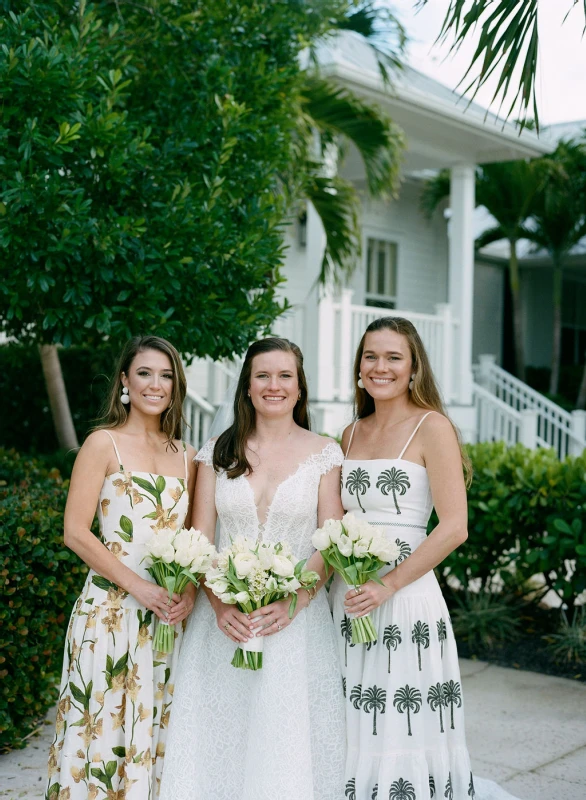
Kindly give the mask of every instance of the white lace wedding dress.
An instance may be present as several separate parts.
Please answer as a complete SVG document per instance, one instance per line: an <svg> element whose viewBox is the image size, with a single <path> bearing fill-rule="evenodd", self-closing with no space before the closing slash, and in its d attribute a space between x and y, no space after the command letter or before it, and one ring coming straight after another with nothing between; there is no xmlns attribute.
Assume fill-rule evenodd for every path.
<svg viewBox="0 0 586 800"><path fill-rule="evenodd" d="M291 625L264 640L263 669L254 673L230 666L236 645L217 628L216 617L205 594L200 591L185 632L179 660L160 800L344 800L345 729L342 684L333 623L323 589L309 607L300 612ZM222 471L217 477L215 498L220 524L219 549L229 544L230 538L241 534L252 540L288 541L298 558L308 558L314 551L310 540L317 526L318 489L321 477L344 461L339 445L330 442L317 454L310 456L278 487L263 526L259 524L252 488L244 475L230 481ZM199 451L197 459L212 466L213 442L209 442Z"/></svg>

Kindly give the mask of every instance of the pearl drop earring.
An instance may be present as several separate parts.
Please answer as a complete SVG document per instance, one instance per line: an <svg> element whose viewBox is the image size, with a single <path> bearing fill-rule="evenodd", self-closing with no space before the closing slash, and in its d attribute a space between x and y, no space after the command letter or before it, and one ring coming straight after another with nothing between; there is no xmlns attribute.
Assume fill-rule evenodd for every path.
<svg viewBox="0 0 586 800"><path fill-rule="evenodd" d="M125 405L130 403L129 390L125 386L122 390L121 401Z"/></svg>
<svg viewBox="0 0 586 800"><path fill-rule="evenodd" d="M414 372L411 376L411 379L408 386L409 391L412 391L414 383L414 380L416 376Z"/></svg>
<svg viewBox="0 0 586 800"><path fill-rule="evenodd" d="M363 381L361 377L361 373L359 373L359 377L357 383L358 388L363 389L364 389L364 385Z"/></svg>

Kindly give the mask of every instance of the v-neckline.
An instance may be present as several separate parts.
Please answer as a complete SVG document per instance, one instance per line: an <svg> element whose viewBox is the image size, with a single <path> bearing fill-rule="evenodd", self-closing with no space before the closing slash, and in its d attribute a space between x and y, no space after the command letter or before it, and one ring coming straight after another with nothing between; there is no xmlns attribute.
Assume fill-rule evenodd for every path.
<svg viewBox="0 0 586 800"><path fill-rule="evenodd" d="M266 527L269 520L272 509L278 494L282 486L297 475L301 469L315 456L320 456L331 443L327 443L321 450L316 453L309 454L303 461L299 463L296 469L282 481L278 484L271 500L267 507L266 513L264 521L260 520L258 514L258 506L255 499L254 490L248 479L244 474L240 476L244 481L248 489L257 523L258 530L262 533Z"/></svg>

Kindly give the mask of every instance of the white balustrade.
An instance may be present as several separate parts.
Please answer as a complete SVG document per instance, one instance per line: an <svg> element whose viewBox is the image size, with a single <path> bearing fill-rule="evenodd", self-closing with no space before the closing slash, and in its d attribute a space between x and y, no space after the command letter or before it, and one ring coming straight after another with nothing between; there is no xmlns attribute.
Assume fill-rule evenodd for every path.
<svg viewBox="0 0 586 800"><path fill-rule="evenodd" d="M553 448L561 459L569 455L580 455L586 447L586 412L577 410L572 412L568 412L497 365L495 355L482 355L479 359L479 364L473 368L476 380L475 395L475 404L481 414L479 398L484 396L484 392L514 412L532 411L535 418L535 446ZM494 437L485 435L486 431L479 428L479 441Z"/></svg>
<svg viewBox="0 0 586 800"><path fill-rule="evenodd" d="M215 414L215 407L193 390L188 387L183 409L184 417L188 426L184 433L184 439L198 450L206 440L210 426Z"/></svg>

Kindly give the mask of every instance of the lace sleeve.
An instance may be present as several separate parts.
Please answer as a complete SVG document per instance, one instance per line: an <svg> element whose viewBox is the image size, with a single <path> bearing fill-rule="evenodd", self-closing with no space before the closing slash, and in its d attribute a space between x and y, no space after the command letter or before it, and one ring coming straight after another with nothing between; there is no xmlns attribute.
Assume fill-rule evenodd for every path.
<svg viewBox="0 0 586 800"><path fill-rule="evenodd" d="M213 456L216 439L209 439L202 447L197 453L194 460L204 463L207 466L213 466Z"/></svg>
<svg viewBox="0 0 586 800"><path fill-rule="evenodd" d="M341 466L344 460L343 452L340 447L336 442L330 442L318 453L314 455L312 460L320 475L324 475L325 474L335 467Z"/></svg>

